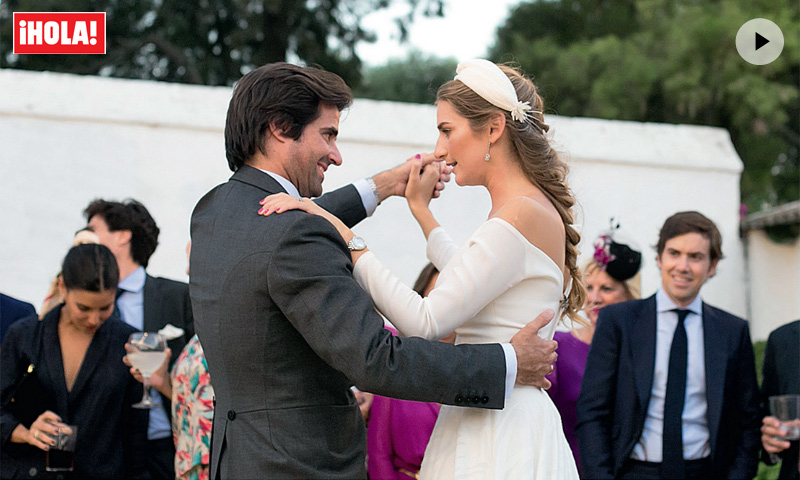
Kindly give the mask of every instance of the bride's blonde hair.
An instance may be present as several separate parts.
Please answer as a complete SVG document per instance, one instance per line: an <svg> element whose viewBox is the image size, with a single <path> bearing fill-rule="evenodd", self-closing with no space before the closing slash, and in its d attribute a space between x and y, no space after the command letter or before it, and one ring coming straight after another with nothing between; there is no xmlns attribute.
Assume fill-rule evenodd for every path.
<svg viewBox="0 0 800 480"><path fill-rule="evenodd" d="M520 102L530 102L531 111L522 122L513 119L510 112L494 106L459 80L450 81L441 86L437 93L437 102L446 101L462 116L468 120L472 129L476 131L485 128L493 115L501 111L506 117L506 131L516 158L529 181L542 191L558 211L564 225L566 235L565 250L565 263L572 279L572 285L563 302L563 314L575 322L586 325L586 320L578 314L584 304L586 294L581 272L577 265L578 246L581 236L574 227L572 208L575 202L566 182L568 167L549 144L546 133L549 129L543 118L544 106L534 84L517 69L506 65L497 65L511 81Z"/></svg>

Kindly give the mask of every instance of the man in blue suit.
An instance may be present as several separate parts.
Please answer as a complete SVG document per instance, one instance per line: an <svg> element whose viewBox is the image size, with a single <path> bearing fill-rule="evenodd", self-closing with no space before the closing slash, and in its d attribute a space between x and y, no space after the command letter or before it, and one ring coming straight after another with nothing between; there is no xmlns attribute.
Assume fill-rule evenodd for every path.
<svg viewBox="0 0 800 480"><path fill-rule="evenodd" d="M733 478L750 479L756 475L760 440L759 398L752 347L747 322L703 302L699 295L701 287L715 272L718 261L722 258L720 233L712 221L697 212L680 212L667 219L660 232L657 248L657 261L662 277L662 287L650 298L609 306L600 311L577 406L578 420L577 431L583 475L587 478Z"/></svg>

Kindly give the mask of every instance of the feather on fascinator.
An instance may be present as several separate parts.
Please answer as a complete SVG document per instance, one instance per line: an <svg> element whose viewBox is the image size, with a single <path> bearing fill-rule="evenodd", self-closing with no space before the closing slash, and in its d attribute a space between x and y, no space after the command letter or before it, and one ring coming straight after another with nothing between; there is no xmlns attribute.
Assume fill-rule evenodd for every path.
<svg viewBox="0 0 800 480"><path fill-rule="evenodd" d="M454 80L460 81L491 104L497 107L510 112L513 119L520 122L525 122L529 113L536 113L541 114L542 112L533 110L529 102L522 102L518 99L516 91L510 80L496 64L484 59L473 59L459 63Z"/></svg>

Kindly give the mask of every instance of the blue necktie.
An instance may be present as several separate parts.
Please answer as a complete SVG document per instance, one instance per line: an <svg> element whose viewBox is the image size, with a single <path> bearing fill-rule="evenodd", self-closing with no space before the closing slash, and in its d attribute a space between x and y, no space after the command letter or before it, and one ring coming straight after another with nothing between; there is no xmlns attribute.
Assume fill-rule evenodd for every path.
<svg viewBox="0 0 800 480"><path fill-rule="evenodd" d="M685 462L683 456L682 425L682 415L684 406L686 387L688 346L684 320L691 311L683 309L674 309L678 316L678 321L671 345L668 368L668 374L665 398L662 440L662 479L685 479Z"/></svg>

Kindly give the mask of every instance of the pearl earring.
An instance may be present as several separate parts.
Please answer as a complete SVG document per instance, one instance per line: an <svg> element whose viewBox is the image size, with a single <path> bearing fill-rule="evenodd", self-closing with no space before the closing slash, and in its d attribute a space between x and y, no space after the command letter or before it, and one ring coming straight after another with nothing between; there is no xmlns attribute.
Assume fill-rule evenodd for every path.
<svg viewBox="0 0 800 480"><path fill-rule="evenodd" d="M492 144L489 141L487 152L484 158L485 161L490 161L491 157L490 152Z"/></svg>

